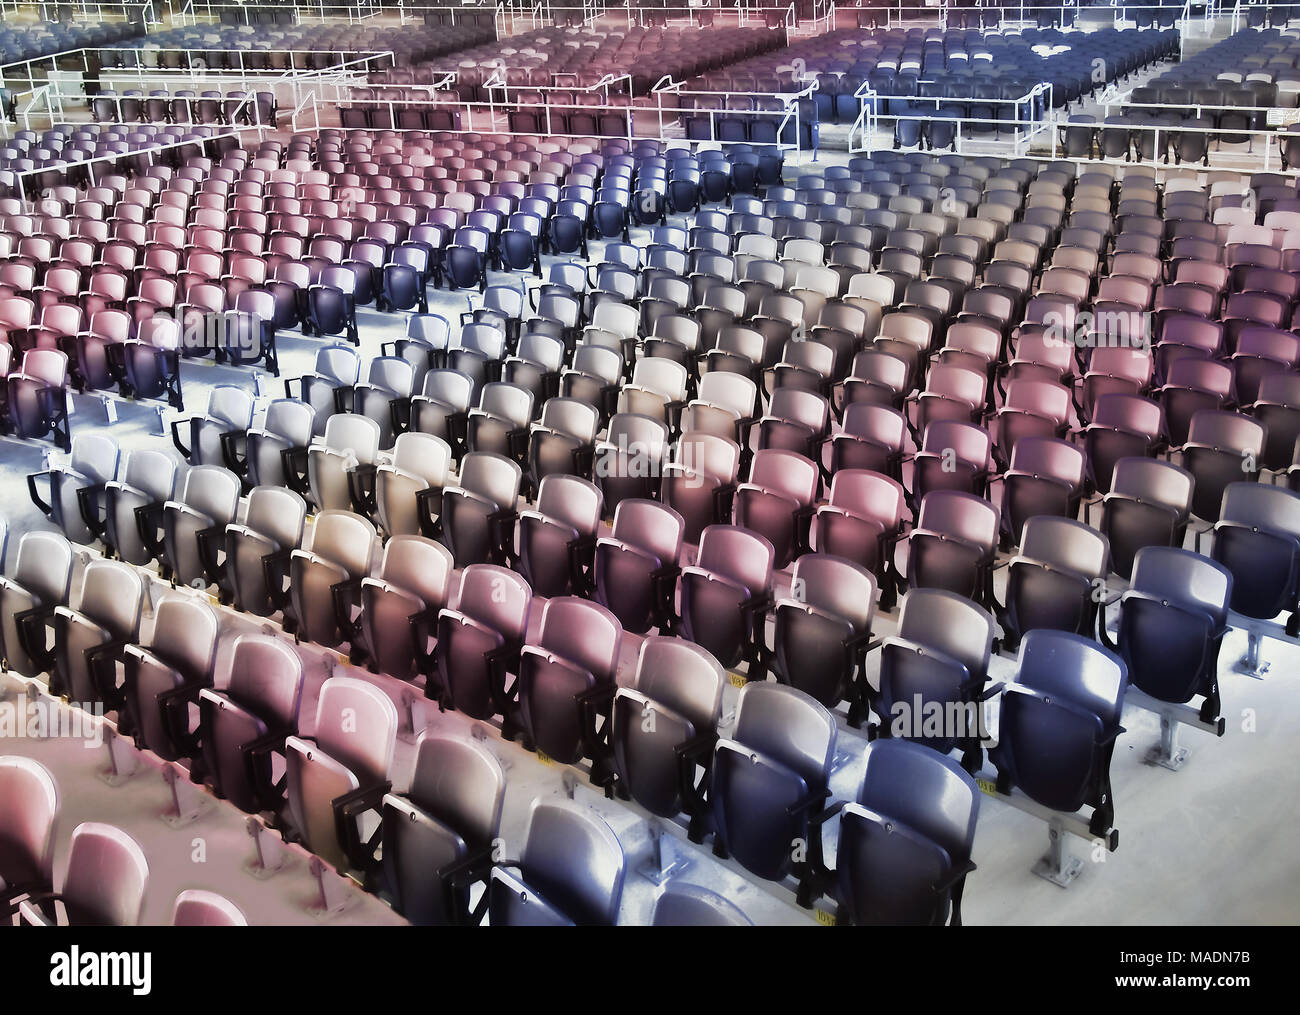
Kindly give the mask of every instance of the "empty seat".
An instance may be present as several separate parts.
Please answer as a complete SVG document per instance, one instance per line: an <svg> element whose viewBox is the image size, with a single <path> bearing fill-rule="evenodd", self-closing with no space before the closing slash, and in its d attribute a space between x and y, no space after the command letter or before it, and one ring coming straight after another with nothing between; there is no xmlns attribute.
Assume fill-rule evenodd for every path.
<svg viewBox="0 0 1300 1015"><path fill-rule="evenodd" d="M497 864L492 870L488 890L488 920L494 926L610 926L617 922L626 864L621 844L602 818L590 808L569 800L537 799L531 807L525 841L518 862Z"/></svg>
<svg viewBox="0 0 1300 1015"><path fill-rule="evenodd" d="M1028 633L1022 643L1016 680L1002 692L998 744L989 754L998 771L998 789L1008 793L1013 786L1044 807L1071 814L1090 806L1089 827L1098 837L1107 837L1113 825L1114 811L1109 769L1117 737L1125 731L1120 723L1127 677L1124 661L1086 637L1065 632L1039 629Z"/></svg>

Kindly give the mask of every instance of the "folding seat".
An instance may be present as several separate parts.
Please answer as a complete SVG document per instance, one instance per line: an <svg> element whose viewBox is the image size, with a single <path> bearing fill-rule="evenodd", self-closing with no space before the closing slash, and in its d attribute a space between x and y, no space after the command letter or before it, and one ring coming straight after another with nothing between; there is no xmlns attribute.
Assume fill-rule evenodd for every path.
<svg viewBox="0 0 1300 1015"><path fill-rule="evenodd" d="M272 752L283 752L286 738L297 733L303 682L302 661L289 645L270 636L240 635L232 649L229 680L224 690L204 688L199 692L200 721L198 738L202 748L202 762L194 771L208 782L215 795L250 813L277 808L280 792L272 782Z"/></svg>
<svg viewBox="0 0 1300 1015"><path fill-rule="evenodd" d="M986 604L990 602L992 591L992 568L999 530L998 510L986 501L972 494L950 490L935 490L921 498L916 527L909 533L906 575L909 588L942 588Z"/></svg>
<svg viewBox="0 0 1300 1015"><path fill-rule="evenodd" d="M791 849L791 842L810 842L811 817L821 810L829 793L828 782L835 751L836 724L830 713L813 699L791 687L749 682L740 692L731 737L719 740L714 749L708 801L717 830L715 852L733 857L745 868L761 878L780 881L793 874L802 882L812 874L806 861Z"/></svg>
<svg viewBox="0 0 1300 1015"><path fill-rule="evenodd" d="M1235 400L1233 371L1227 364L1199 357L1185 356L1171 362L1166 373L1166 382L1160 389L1171 445L1179 446L1186 442L1192 418L1201 410L1218 409Z"/></svg>
<svg viewBox="0 0 1300 1015"><path fill-rule="evenodd" d="M117 444L112 438L99 434L81 434L72 442L71 460L64 466L53 466L42 473L32 473L27 476L28 491L34 504L57 524L70 541L81 544L92 544L99 535L89 527L82 505L84 500L87 512L98 530L98 505L102 496L104 485L115 478L120 457ZM39 496L37 488L42 477L48 481L48 502Z"/></svg>
<svg viewBox="0 0 1300 1015"><path fill-rule="evenodd" d="M594 810L569 800L539 799L531 807L525 843L518 861L502 862L492 868L487 891L487 915L491 926L611 926L617 921L626 863L622 848L613 832Z"/></svg>
<svg viewBox="0 0 1300 1015"><path fill-rule="evenodd" d="M52 438L56 446L68 453L71 449L70 425L67 404L68 357L64 352L48 349L32 349L25 352L20 369L4 378L7 390L6 414L1 423L19 437L29 439Z"/></svg>
<svg viewBox="0 0 1300 1015"><path fill-rule="evenodd" d="M490 862L493 843L497 842L506 783L503 769L490 749L472 739L425 733L419 740L410 788L404 794L388 793L382 799L383 880L397 911L413 924L446 926L457 922L469 907L468 891L459 884L455 875Z"/></svg>
<svg viewBox="0 0 1300 1015"><path fill-rule="evenodd" d="M523 476L517 463L503 456L482 452L465 454L460 463L457 486L444 487L439 529L442 541L452 550L458 568L471 564L504 559L513 527Z"/></svg>
<svg viewBox="0 0 1300 1015"><path fill-rule="evenodd" d="M776 600L774 638L774 668L779 680L813 697L827 708L835 708L842 699L850 703L848 722L856 727L866 715L865 660L875 606L877 583L869 570L850 561L821 552L800 556L793 568L791 597Z"/></svg>
<svg viewBox="0 0 1300 1015"><path fill-rule="evenodd" d="M1192 514L1207 521L1217 521L1225 487L1242 479L1252 480L1258 475L1259 461L1264 449L1265 427L1255 419L1237 413L1214 410L1202 410L1193 415L1187 441L1182 448L1181 463L1193 477Z"/></svg>
<svg viewBox="0 0 1300 1015"><path fill-rule="evenodd" d="M27 676L36 676L39 664L45 664L47 642L41 626L69 599L73 562L73 549L64 537L51 532L29 531L20 540L15 561L7 576L0 576L0 649L5 667Z"/></svg>
<svg viewBox="0 0 1300 1015"><path fill-rule="evenodd" d="M922 436L921 450L914 456L911 497L916 504L931 490L956 490L982 496L986 490L993 463L993 447L988 432L980 427L958 421L938 420L928 425Z"/></svg>
<svg viewBox="0 0 1300 1015"><path fill-rule="evenodd" d="M285 611L284 626L298 638L331 647L338 645L346 633L340 627L336 601L341 592L335 586L359 583L370 571L378 549L378 537L371 522L359 515L343 510L325 509L316 514L310 536L302 545L272 556L266 564L268 589L273 607Z"/></svg>
<svg viewBox="0 0 1300 1015"><path fill-rule="evenodd" d="M1013 652L1026 631L1045 627L1091 636L1095 623L1098 603L1096 592L1109 569L1109 547L1105 537L1090 527L1072 519L1046 515L1038 515L1027 519L1020 542L1021 550L1009 563L1005 607L998 606L997 617L1003 629L1002 646Z"/></svg>
<svg viewBox="0 0 1300 1015"><path fill-rule="evenodd" d="M446 605L452 566L450 553L443 545L417 535L395 535L388 541L378 573L358 579L335 590L335 608L345 640L351 644L353 659L366 659L370 669L409 681L430 665L428 638L439 611ZM353 607L360 607L359 617L352 617Z"/></svg>
<svg viewBox="0 0 1300 1015"><path fill-rule="evenodd" d="M165 760L174 761L193 754L197 748L189 729L188 704L196 702L201 688L212 687L219 632L217 614L204 602L172 594L157 604L152 639L148 645L119 644L115 650L96 654L96 666L109 665L109 672L97 674L98 687L105 695L116 694L116 682L111 668L119 661L124 665L120 702L119 729L132 735L137 748L147 749Z"/></svg>
<svg viewBox="0 0 1300 1015"><path fill-rule="evenodd" d="M995 436L995 448L1004 461L1012 456L1018 441L1027 437L1060 438L1065 436L1072 407L1069 389L1059 383L1021 378L1008 384L1003 405L990 421L990 429Z"/></svg>
<svg viewBox="0 0 1300 1015"><path fill-rule="evenodd" d="M1261 468L1271 470L1285 469L1291 462L1293 449L1300 434L1300 417L1295 410L1300 407L1300 380L1291 372L1266 374L1260 381L1257 397L1250 409L1252 415L1264 425L1266 434L1264 448L1258 463Z"/></svg>
<svg viewBox="0 0 1300 1015"><path fill-rule="evenodd" d="M67 926L82 927L127 927L137 925L149 880L149 868L143 851L135 839L117 827L99 822L83 822L73 830L61 885L57 892L32 896L18 905L22 922L31 925L58 926L60 908Z"/></svg>
<svg viewBox="0 0 1300 1015"><path fill-rule="evenodd" d="M1102 624L1098 626L1105 645L1117 650L1127 667L1129 682L1157 700L1180 704L1204 695L1199 717L1210 724L1219 718L1218 657L1223 637L1227 632L1228 610L1237 598L1233 573L1222 565L1185 549L1152 546L1138 552L1130 586L1120 599L1120 616L1116 641L1112 644ZM1271 550L1284 549L1280 567L1255 560L1264 569L1251 575L1283 575L1283 583L1292 581L1290 574L1293 537L1272 540ZM1255 533L1237 546L1261 548L1267 541ZM1247 582L1246 597L1255 594Z"/></svg>
<svg viewBox="0 0 1300 1015"><path fill-rule="evenodd" d="M24 757L0 756L0 805L7 816L5 828L0 833L0 906L7 916L24 896L40 896L53 890L54 835L60 812L61 802L57 786L50 772L43 765Z"/></svg>
<svg viewBox="0 0 1300 1015"><path fill-rule="evenodd" d="M591 475L595 441L600 425L600 412L596 407L576 399L557 397L548 400L543 407L541 418L529 428L527 458L530 483L534 486L550 475L570 475L586 477Z"/></svg>
<svg viewBox="0 0 1300 1015"><path fill-rule="evenodd" d="M652 926L729 927L753 926L752 921L739 908L722 896L705 888L686 883L680 879L675 879L666 885L656 901L651 920Z"/></svg>
<svg viewBox="0 0 1300 1015"><path fill-rule="evenodd" d="M76 606L56 604L48 611L43 607L22 624L21 640L38 670L49 671L51 692L66 697L75 702L114 704L98 679L98 659L117 653L123 644L136 641L142 609L144 590L140 577L129 564L99 559L90 561L84 572ZM45 651L45 633L37 624L38 619L54 629L53 649Z"/></svg>
<svg viewBox="0 0 1300 1015"><path fill-rule="evenodd" d="M597 717L602 715L608 724L614 692L622 630L616 618L605 608L577 597L561 596L549 600L543 609L540 628L521 649L515 693L517 720L526 745L563 764L573 764L585 755L597 757ZM506 727L508 736L513 728L513 719Z"/></svg>
<svg viewBox="0 0 1300 1015"><path fill-rule="evenodd" d="M475 719L489 719L510 706L504 699L506 673L515 672L526 632L531 599L529 587L519 574L494 565L473 563L463 569L459 589L452 604L440 610L437 623L436 665L426 684L426 695Z"/></svg>
<svg viewBox="0 0 1300 1015"><path fill-rule="evenodd" d="M763 449L756 452L751 462L749 480L737 486L733 503L733 521L737 525L761 534L774 548L774 567L783 568L807 546L808 530L820 481L818 466L796 452L779 449Z"/></svg>
<svg viewBox="0 0 1300 1015"><path fill-rule="evenodd" d="M711 372L700 378L695 398L686 405L681 417L681 431L701 431L741 442L752 423L757 422L758 390L753 380L740 374Z"/></svg>
<svg viewBox="0 0 1300 1015"><path fill-rule="evenodd" d="M520 459L524 456L529 423L533 417L533 391L502 381L492 381L482 386L476 407L472 408L465 420L465 450L483 452Z"/></svg>
<svg viewBox="0 0 1300 1015"><path fill-rule="evenodd" d="M963 753L963 766L972 771L978 769L982 736L981 714L995 625L991 614L965 597L940 588L913 588L903 596L896 635L882 640L878 688L870 696L871 708L879 718L878 735L911 738L946 755L957 746ZM936 708L951 720L937 732L922 719Z"/></svg>
<svg viewBox="0 0 1300 1015"><path fill-rule="evenodd" d="M216 465L192 466L186 473L180 496L165 502L161 507L151 506L137 513L137 526L147 548L160 563L162 576L175 583L205 589L209 582L200 545L199 533L209 530L219 533L236 520L241 490L239 479L233 472Z"/></svg>
<svg viewBox="0 0 1300 1015"><path fill-rule="evenodd" d="M1234 388L1239 404L1248 405L1257 401L1260 382L1268 375L1294 369L1300 358L1300 338L1289 332L1263 327L1249 327L1242 330L1238 336L1236 348L1229 361L1234 373Z"/></svg>
<svg viewBox="0 0 1300 1015"><path fill-rule="evenodd" d="M350 413L338 413L329 417L323 439L314 442L307 448L305 475L296 469L288 476L290 487L304 495L310 494L311 499L319 509L350 510L353 506L355 494L361 494L363 474L372 472L378 461L381 432L379 423L369 417Z"/></svg>
<svg viewBox="0 0 1300 1015"><path fill-rule="evenodd" d="M105 482L100 504L85 503L82 515L96 536L104 541L107 553L137 565L148 563L157 556L156 547L146 544L143 536L148 527L141 524L149 516L156 516L162 512L162 505L173 496L177 466L169 456L161 452L140 449L128 453L124 464L119 470L120 478ZM102 506L102 518L95 510Z"/></svg>
<svg viewBox="0 0 1300 1015"><path fill-rule="evenodd" d="M916 744L900 740L879 740L867 745L863 781L855 801L835 805L829 813L839 814L839 834L834 871L819 870L820 879L837 900L836 923L863 926L934 925L961 925L961 903L967 875L976 869L970 858L979 810L979 792L974 779L955 762ZM820 828L814 828L814 845L820 846ZM813 866L821 868L819 848Z"/></svg>
<svg viewBox="0 0 1300 1015"><path fill-rule="evenodd" d="M1125 731L1120 723L1127 678L1125 662L1086 637L1065 632L1040 629L1028 632L1021 645L1016 681L1002 691L998 744L989 754L998 771L999 792L1017 788L1041 806L1069 814L1091 806L1090 829L1098 837L1108 837L1115 819L1109 769L1117 737Z"/></svg>
<svg viewBox="0 0 1300 1015"><path fill-rule="evenodd" d="M275 609L268 586L268 574L274 574L276 562L285 558L301 542L307 509L305 501L293 491L274 486L258 486L249 491L244 521L238 524L232 519L225 527L201 530L198 536L199 553L208 581L219 584L223 597L229 597L236 608L262 616L270 615Z"/></svg>
<svg viewBox="0 0 1300 1015"><path fill-rule="evenodd" d="M379 427L379 447L387 449L392 447L395 434L402 431L409 422L411 399L414 393L415 369L407 360L394 356L377 356L370 360L366 381L355 384L350 401L353 413L373 420Z"/></svg>
<svg viewBox="0 0 1300 1015"><path fill-rule="evenodd" d="M320 274L320 282L309 285L306 296L307 314L304 324L304 333L311 335L328 336L344 334L349 342L355 345L359 344L356 316L356 300L354 292L355 276L344 268L326 267Z"/></svg>
<svg viewBox="0 0 1300 1015"><path fill-rule="evenodd" d="M1144 546L1180 546L1184 538L1186 525L1191 512L1194 480L1190 472L1170 462L1126 456L1115 463L1110 492L1103 499L1100 530L1110 541L1113 571L1126 579L1130 576L1136 554Z"/></svg>
<svg viewBox="0 0 1300 1015"><path fill-rule="evenodd" d="M171 432L174 446L192 466L225 465L226 459L223 449L226 434L242 435L252 427L254 399L249 391L237 385L218 385L211 389L206 414L172 421ZM181 435L182 428L188 430L189 444L182 443Z"/></svg>
<svg viewBox="0 0 1300 1015"><path fill-rule="evenodd" d="M830 429L831 408L827 398L815 392L789 387L778 387L772 392L767 411L757 422L756 430L750 430L749 443L754 450L771 449L783 449L810 455L820 446Z"/></svg>
<svg viewBox="0 0 1300 1015"><path fill-rule="evenodd" d="M730 525L710 525L701 532L696 565L682 569L680 588L680 614L682 635L706 648L725 666L731 668L747 660L751 679L760 679L765 665L762 656L762 624L770 606L774 551L771 545L761 534Z"/></svg>
<svg viewBox="0 0 1300 1015"><path fill-rule="evenodd" d="M392 784L387 777L393 759L398 723L397 708L382 690L366 681L350 677L330 677L321 687L314 734L310 739L291 734L285 740L287 814L293 832L309 850L340 871L357 866L367 822L362 820L367 811L378 811ZM371 828L378 824L372 818L368 823Z"/></svg>

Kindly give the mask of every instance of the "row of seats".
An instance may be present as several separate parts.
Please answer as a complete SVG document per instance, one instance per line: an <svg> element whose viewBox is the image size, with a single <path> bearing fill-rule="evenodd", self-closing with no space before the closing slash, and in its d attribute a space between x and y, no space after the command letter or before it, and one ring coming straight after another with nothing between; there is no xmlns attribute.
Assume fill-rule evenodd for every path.
<svg viewBox="0 0 1300 1015"><path fill-rule="evenodd" d="M356 24L352 25L312 24L266 30L253 25L229 26L208 25L180 26L149 34L146 38L113 43L97 50L102 69L166 68L273 70L329 68L365 54L392 53L395 64L404 66L477 45L496 37L493 25L463 24L434 27Z"/></svg>

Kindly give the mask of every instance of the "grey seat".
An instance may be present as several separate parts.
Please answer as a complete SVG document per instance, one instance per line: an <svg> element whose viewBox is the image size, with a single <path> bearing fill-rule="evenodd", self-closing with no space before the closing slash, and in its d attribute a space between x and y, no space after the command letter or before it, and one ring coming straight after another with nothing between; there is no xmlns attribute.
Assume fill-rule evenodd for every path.
<svg viewBox="0 0 1300 1015"><path fill-rule="evenodd" d="M9 912L22 895L52 891L54 838L60 811L60 799L56 783L48 770L34 760L16 756L0 756L0 812L7 816L0 830L0 912Z"/></svg>
<svg viewBox="0 0 1300 1015"><path fill-rule="evenodd" d="M684 522L684 542L694 545L698 543L705 528L716 523L728 521L731 516L731 504L739 474L742 454L740 446L732 438L699 431L683 432L674 449L673 458L665 467L659 495L662 501L680 515Z"/></svg>
<svg viewBox="0 0 1300 1015"><path fill-rule="evenodd" d="M368 417L350 413L340 413L330 417L326 425L323 440L313 443L307 453L307 481L311 499L319 510L352 510L354 506L352 475L359 470L374 469L378 460L381 438L381 425Z"/></svg>
<svg viewBox="0 0 1300 1015"><path fill-rule="evenodd" d="M363 815L377 810L391 786L387 776L393 760L398 724L397 708L379 686L353 677L330 677L320 689L314 735L310 739L292 735L285 740L286 792L289 820L306 848L341 871L355 865L365 856L359 845L364 842ZM370 822L372 832L379 830L372 814Z"/></svg>
<svg viewBox="0 0 1300 1015"><path fill-rule="evenodd" d="M752 926L752 922L739 908L722 896L710 890L675 879L668 883L656 901L651 923L656 926L724 927Z"/></svg>
<svg viewBox="0 0 1300 1015"><path fill-rule="evenodd" d="M632 683L616 689L608 735L618 789L653 813L667 818L689 809L692 815L694 836L700 837L706 817L703 800L696 777L685 787L680 774L685 760L678 754L690 745L691 771L709 758L721 712L723 693L727 678L724 670L706 650L684 639L652 635L642 642Z"/></svg>
<svg viewBox="0 0 1300 1015"><path fill-rule="evenodd" d="M764 879L779 881L792 874L804 882L812 873L805 859L799 859L791 846L796 840L809 841L810 818L821 810L829 793L828 780L835 752L836 722L824 707L802 692L783 685L749 682L740 691L732 735L716 743L708 797L717 831L715 852L733 857L750 872Z"/></svg>
<svg viewBox="0 0 1300 1015"><path fill-rule="evenodd" d="M591 585L595 541L603 511L602 497L599 488L589 481L572 475L552 474L543 478L538 489L535 509L520 511L518 522L519 569L529 583L535 595L548 597L585 592Z"/></svg>
<svg viewBox="0 0 1300 1015"><path fill-rule="evenodd" d="M397 436L389 462L381 462L375 470L375 496L376 514L381 527L389 535L414 535L423 533L441 513L441 494L449 479L452 456L451 446L439 436L408 431Z"/></svg>
<svg viewBox="0 0 1300 1015"><path fill-rule="evenodd" d="M130 563L140 565L149 563L153 558L151 546L146 544L141 528L141 516L160 512L164 503L173 497L178 467L172 458L162 452L138 449L127 452L124 463L119 469L119 478L107 483L104 490L104 539L108 552Z"/></svg>
<svg viewBox="0 0 1300 1015"><path fill-rule="evenodd" d="M275 610L268 584L268 567L298 546L302 539L307 511L306 501L292 490L273 486L257 486L248 493L244 522L227 524L223 533L212 538L199 537L202 544L206 542L210 577L216 577L236 608L261 616L267 616ZM223 544L224 559L216 559L214 546Z"/></svg>
<svg viewBox="0 0 1300 1015"><path fill-rule="evenodd" d="M713 525L705 529L701 536L696 564L682 569L680 588L681 629L684 636L708 649L726 667L731 667L748 660L751 677L757 679L763 666L761 633L763 620L770 606L774 551L770 543L761 535L735 526Z"/></svg>
<svg viewBox="0 0 1300 1015"><path fill-rule="evenodd" d="M669 430L666 424L656 419L630 413L619 413L611 418L605 438L595 445L592 474L603 495L607 513L616 511L619 504L626 499L653 499L657 496L669 447Z"/></svg>
<svg viewBox="0 0 1300 1015"><path fill-rule="evenodd" d="M653 626L666 633L672 622L673 600L683 541L684 521L676 511L651 499L623 499L616 508L611 533L596 540L593 570L595 600L612 611L625 631L642 635Z"/></svg>
<svg viewBox="0 0 1300 1015"><path fill-rule="evenodd" d="M416 535L398 535L391 538L385 546L378 574L362 577L359 583L336 598L336 606L348 610L340 619L347 621L345 635L356 655L364 655L371 669L408 681L430 666L428 639L435 625L438 613L447 603L453 567L450 551L436 541ZM361 611L353 623L351 609L354 601Z"/></svg>
<svg viewBox="0 0 1300 1015"><path fill-rule="evenodd" d="M468 453L461 461L457 484L444 489L439 530L442 541L452 550L457 568L505 559L507 542L513 530L516 510L523 478L522 470L517 463L503 456L486 453Z"/></svg>
<svg viewBox="0 0 1300 1015"><path fill-rule="evenodd" d="M795 451L771 448L756 451L752 459L748 481L737 485L733 507L733 521L737 525L761 534L772 544L774 551L774 566L779 569L784 567L807 547L813 508L820 482L819 470L813 462Z"/></svg>
<svg viewBox="0 0 1300 1015"><path fill-rule="evenodd" d="M225 897L213 892L199 889L190 889L179 893L173 906L171 926L183 927L247 926L247 920L241 911Z"/></svg>
<svg viewBox="0 0 1300 1015"><path fill-rule="evenodd" d="M71 460L66 465L51 467L44 475L48 481L48 501L41 500L37 491L37 483L42 474L30 474L27 480L33 502L58 525L70 541L81 544L90 544L102 534L98 508L105 484L116 478L120 455L117 443L108 435L93 433L81 433L72 440ZM82 503L95 527L91 528L83 511Z"/></svg>
<svg viewBox="0 0 1300 1015"><path fill-rule="evenodd" d="M980 793L973 778L955 762L914 743L898 740L877 740L866 746L863 782L856 800L838 809L840 822L834 882L838 903L837 923L859 925L912 925L961 924L961 902L967 875L976 868L970 859L980 805ZM820 847L820 826L813 841Z"/></svg>
<svg viewBox="0 0 1300 1015"><path fill-rule="evenodd" d="M1096 590L1109 572L1109 543L1104 535L1081 522L1052 515L1037 515L1026 519L1020 541L1021 551L1008 563L1005 605L998 608L998 619L1004 631L1002 646L1014 651L1025 632L1038 628L1049 628L1087 634L1094 630L1097 612Z"/></svg>
<svg viewBox="0 0 1300 1015"><path fill-rule="evenodd" d="M137 640L144 597L143 583L135 569L124 563L99 559L91 561L85 568L76 607L57 605L53 615L55 653L51 689L77 702L89 703L104 701L107 688L101 688L97 673L97 657L116 654L123 644Z"/></svg>
<svg viewBox="0 0 1300 1015"><path fill-rule="evenodd" d="M456 883L456 875L481 869L484 863L491 865L494 844L498 837L506 783L504 771L493 752L477 741L425 732L418 744L410 787L405 794L387 793L382 802L384 880L396 910L413 924L442 926L463 921L469 904L468 892Z"/></svg>
<svg viewBox="0 0 1300 1015"><path fill-rule="evenodd" d="M488 920L494 926L611 926L617 921L627 860L617 838L604 821L591 808L563 799L539 799L532 805L525 843L517 864L502 864L493 868L488 888Z"/></svg>
<svg viewBox="0 0 1300 1015"><path fill-rule="evenodd" d="M315 427L315 410L310 405L295 398L274 399L268 406L261 426L249 429L245 435L246 484L250 486L287 486L291 470L285 467L285 457L304 453L310 443Z"/></svg>
<svg viewBox="0 0 1300 1015"><path fill-rule="evenodd" d="M791 596L776 600L774 638L775 671L781 681L807 693L826 707L833 708L842 700L850 701L849 723L856 726L866 715L865 659L876 604L877 588L875 578L867 569L851 561L825 554L805 554L794 562Z"/></svg>
<svg viewBox="0 0 1300 1015"><path fill-rule="evenodd" d="M0 578L0 650L5 666L27 676L35 676L38 671L38 660L33 658L32 652L39 656L41 668L48 665L44 624L47 617L52 616L55 608L67 602L70 590L73 564L73 548L64 537L55 533L35 531L25 533L19 542L15 562L8 574ZM34 635L39 634L39 641L27 648L32 639L24 631L29 627Z"/></svg>
<svg viewBox="0 0 1300 1015"><path fill-rule="evenodd" d="M58 908L61 903L67 926L127 927L137 925L149 879L148 863L138 843L119 828L98 822L83 822L72 833L65 874L57 894L27 900L19 905L25 923L52 926L59 923Z"/></svg>
<svg viewBox="0 0 1300 1015"><path fill-rule="evenodd" d="M328 510L316 515L310 536L303 546L290 552L288 562L288 608L285 613L288 625L299 638L332 647L339 644L343 636L338 622L335 587L348 582L357 583L370 572L379 544L378 537L370 521L353 512ZM279 608L284 606L282 571L276 570L271 576L271 599Z"/></svg>
<svg viewBox="0 0 1300 1015"><path fill-rule="evenodd" d="M912 589L902 599L896 635L882 639L877 691L870 702L879 720L879 735L913 739L946 755L956 747L962 748L964 765L971 771L979 768L981 736L980 713L994 634L994 620L986 610L957 593L938 589ZM961 724L947 724L938 737L925 733L924 714L934 704L943 710L943 715L962 715Z"/></svg>
<svg viewBox="0 0 1300 1015"><path fill-rule="evenodd" d="M314 409L313 436L323 436L330 416L341 410L340 402L345 404L360 377L361 361L360 353L349 345L333 344L319 350L316 355L314 371L299 378L299 398ZM285 379L285 395L292 398L291 382L296 379Z"/></svg>
<svg viewBox="0 0 1300 1015"><path fill-rule="evenodd" d="M1103 501L1099 529L1110 541L1113 569L1122 577L1129 578L1137 551L1148 545L1178 546L1182 544L1191 510L1195 480L1190 472L1170 462L1137 457L1125 457L1115 463L1110 492Z"/></svg>
<svg viewBox="0 0 1300 1015"><path fill-rule="evenodd" d="M192 466L186 473L180 497L165 502L162 513L163 541L163 576L177 583L202 588L209 584L199 543L199 533L209 530L220 532L236 520L241 487L238 477L228 469L213 465Z"/></svg>
<svg viewBox="0 0 1300 1015"><path fill-rule="evenodd" d="M153 633L148 645L127 644L120 652L124 666L122 693L127 722L118 724L132 731L136 744L171 762L196 752L189 728L188 704L197 700L200 689L212 686L220 626L215 612L205 603L187 596L169 595L156 606Z"/></svg>
<svg viewBox="0 0 1300 1015"><path fill-rule="evenodd" d="M282 751L286 737L297 732L303 685L302 663L291 647L270 636L243 635L233 645L228 682L221 689L205 688L199 692L202 771L217 796L250 813L277 808L281 791L273 784L271 752Z"/></svg>
<svg viewBox="0 0 1300 1015"><path fill-rule="evenodd" d="M414 366L406 360L395 356L378 356L370 361L366 380L355 385L350 403L353 413L372 419L379 427L379 447L386 449L392 447L395 435L409 425L410 401L415 392L416 375Z"/></svg>
<svg viewBox="0 0 1300 1015"><path fill-rule="evenodd" d="M193 466L207 465L224 466L226 462L222 436L229 433L242 434L250 428L253 420L254 400L250 392L242 387L233 385L218 385L211 390L206 414L172 422L172 437L177 448ZM180 438L181 429L187 430L189 441L187 446Z"/></svg>
<svg viewBox="0 0 1300 1015"><path fill-rule="evenodd" d="M558 762L572 765L583 756L596 757L597 715L608 719L623 632L616 618L605 608L575 596L559 596L546 602L537 634L522 647L517 674L518 721L528 744Z"/></svg>
<svg viewBox="0 0 1300 1015"><path fill-rule="evenodd" d="M532 593L520 575L496 565L472 564L462 571L460 586L453 605L439 612L437 628L436 671L426 683L426 696L437 698L443 704L477 719L488 719L509 707L502 699L501 688L505 673L512 672L526 634Z"/></svg>

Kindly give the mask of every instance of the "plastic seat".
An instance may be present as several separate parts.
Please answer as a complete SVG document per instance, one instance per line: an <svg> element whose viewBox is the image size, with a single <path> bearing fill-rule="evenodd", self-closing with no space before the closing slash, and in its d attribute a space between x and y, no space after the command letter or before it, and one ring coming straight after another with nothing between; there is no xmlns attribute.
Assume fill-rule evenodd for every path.
<svg viewBox="0 0 1300 1015"><path fill-rule="evenodd" d="M382 800L383 879L392 895L394 908L413 924L423 926L447 926L461 921L468 908L468 892L457 884L455 874L491 861L493 845L498 837L506 784L505 775L495 755L480 742L425 732L416 747L415 765L409 789L403 794L387 793Z"/></svg>
<svg viewBox="0 0 1300 1015"><path fill-rule="evenodd" d="M358 865L364 833L361 818L369 810L376 811L392 786L387 777L394 753L398 721L397 711L391 700L376 685L351 677L330 677L321 687L314 734L310 739L290 734L284 742L288 815L293 829L308 849L340 871Z"/></svg>
<svg viewBox="0 0 1300 1015"><path fill-rule="evenodd" d="M272 752L283 752L286 737L297 732L303 685L302 663L297 654L285 643L268 636L243 634L233 645L228 682L221 691L206 687L199 692L200 719L199 739L202 749L202 768L195 771L206 779L216 796L250 813L276 809L281 801L272 776Z"/></svg>
<svg viewBox="0 0 1300 1015"><path fill-rule="evenodd" d="M1109 769L1117 737L1125 731L1120 723L1127 677L1124 661L1086 637L1057 631L1039 630L1028 632L1021 646L1016 681L1002 691L998 745L989 754L998 771L999 791L1016 787L1041 806L1070 814L1091 806L1090 829L1101 838L1109 835L1115 819Z"/></svg>
<svg viewBox="0 0 1300 1015"><path fill-rule="evenodd" d="M488 887L488 921L493 926L612 926L617 920L626 866L623 850L612 830L592 809L572 801L539 799L531 807L525 842L518 862L497 864L492 870Z"/></svg>
<svg viewBox="0 0 1300 1015"><path fill-rule="evenodd" d="M715 851L731 856L757 877L778 881L792 875L802 880L811 874L807 861L798 859L790 843L810 840L810 818L821 809L827 797L830 768L835 753L836 727L833 717L813 699L790 687L750 682L740 691L731 737L716 742L708 797L717 832Z"/></svg>

